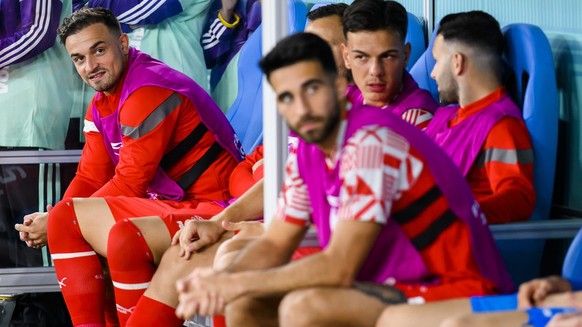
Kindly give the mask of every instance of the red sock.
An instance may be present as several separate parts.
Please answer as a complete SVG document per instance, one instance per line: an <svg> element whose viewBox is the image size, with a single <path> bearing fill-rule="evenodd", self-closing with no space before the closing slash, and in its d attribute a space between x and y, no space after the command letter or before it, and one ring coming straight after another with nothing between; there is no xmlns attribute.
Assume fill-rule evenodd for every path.
<svg viewBox="0 0 582 327"><path fill-rule="evenodd" d="M127 322L126 327L154 326L179 327L183 325L184 321L178 318L175 314L175 308L174 308L163 303L150 298L146 296L142 296L135 308L131 316Z"/></svg>
<svg viewBox="0 0 582 327"><path fill-rule="evenodd" d="M140 230L128 219L124 219L117 222L110 231L109 235L107 252L110 272L115 292L115 297L120 326L124 326L141 296L147 288L155 271L155 267L153 261L153 256Z"/></svg>
<svg viewBox="0 0 582 327"><path fill-rule="evenodd" d="M101 326L105 324L103 313L104 309L104 283L103 270L98 256L84 239L79 228L71 199L64 199L51 210L48 221L48 242L60 287L73 323L74 325Z"/></svg>

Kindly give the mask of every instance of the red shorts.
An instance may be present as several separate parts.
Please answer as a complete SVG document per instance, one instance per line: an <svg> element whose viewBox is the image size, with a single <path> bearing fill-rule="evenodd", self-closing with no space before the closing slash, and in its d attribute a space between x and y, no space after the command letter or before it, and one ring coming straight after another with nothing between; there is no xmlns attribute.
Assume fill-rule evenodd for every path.
<svg viewBox="0 0 582 327"><path fill-rule="evenodd" d="M179 202L163 200L156 200L141 198L117 196L115 197L104 197L116 221L128 218L134 218L158 216L163 220L172 236L183 226L184 221L196 216L202 219L209 219L222 211L225 207L213 202L205 202L187 201Z"/></svg>

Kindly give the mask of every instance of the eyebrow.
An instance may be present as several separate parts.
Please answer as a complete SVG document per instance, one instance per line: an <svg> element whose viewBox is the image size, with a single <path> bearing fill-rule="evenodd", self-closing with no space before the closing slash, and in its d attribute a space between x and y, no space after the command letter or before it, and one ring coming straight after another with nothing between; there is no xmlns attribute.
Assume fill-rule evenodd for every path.
<svg viewBox="0 0 582 327"><path fill-rule="evenodd" d="M398 49L389 49L379 54L380 56L396 52L400 52L399 51ZM369 56L369 54L361 50L355 49L351 51L351 52L364 55Z"/></svg>
<svg viewBox="0 0 582 327"><path fill-rule="evenodd" d="M100 45L105 43L106 42L101 40L96 42L90 47L90 50L92 50L99 46ZM81 55L77 53L73 53L69 55L71 56L69 57L74 57L81 56Z"/></svg>

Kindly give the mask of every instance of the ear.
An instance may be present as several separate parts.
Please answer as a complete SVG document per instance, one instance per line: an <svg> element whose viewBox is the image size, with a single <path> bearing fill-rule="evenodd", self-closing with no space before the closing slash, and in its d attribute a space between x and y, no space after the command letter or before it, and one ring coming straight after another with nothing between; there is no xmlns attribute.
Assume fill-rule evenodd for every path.
<svg viewBox="0 0 582 327"><path fill-rule="evenodd" d="M129 53L129 44L128 35L123 33L123 34L120 35L119 40L120 46L123 54L126 55Z"/></svg>
<svg viewBox="0 0 582 327"><path fill-rule="evenodd" d="M351 67L349 59L349 52L346 43L342 43L341 46L342 55L344 62L345 66L347 69L351 69Z"/></svg>
<svg viewBox="0 0 582 327"><path fill-rule="evenodd" d="M410 58L411 50L411 46L409 42L407 42L404 46L404 67L407 67Z"/></svg>
<svg viewBox="0 0 582 327"><path fill-rule="evenodd" d="M465 55L459 52L454 52L451 57L452 65L452 71L454 75L458 76L464 73L467 64Z"/></svg>

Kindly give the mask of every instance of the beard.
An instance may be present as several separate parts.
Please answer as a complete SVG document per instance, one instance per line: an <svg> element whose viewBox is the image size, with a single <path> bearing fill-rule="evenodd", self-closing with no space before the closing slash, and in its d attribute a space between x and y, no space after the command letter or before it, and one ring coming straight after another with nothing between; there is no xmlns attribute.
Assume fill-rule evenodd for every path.
<svg viewBox="0 0 582 327"><path fill-rule="evenodd" d="M458 84L455 80L451 78L447 78L442 88L439 87L438 93L439 97L439 102L444 105L457 104L459 100L458 95Z"/></svg>
<svg viewBox="0 0 582 327"><path fill-rule="evenodd" d="M307 115L302 118L295 126L289 126L290 130L291 130L298 136L306 142L310 144L317 144L327 140L332 133L337 127L340 121L340 108L339 103L335 103L333 112L327 117L316 117L311 115ZM308 132L300 132L300 128L302 124L311 122L323 122L323 127L320 129L312 130Z"/></svg>

